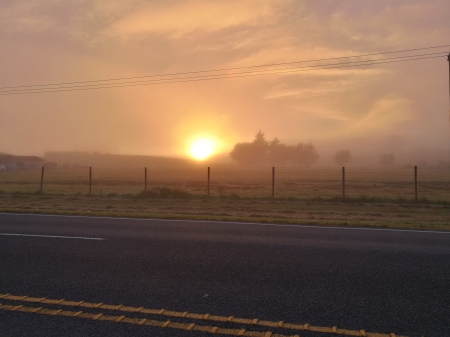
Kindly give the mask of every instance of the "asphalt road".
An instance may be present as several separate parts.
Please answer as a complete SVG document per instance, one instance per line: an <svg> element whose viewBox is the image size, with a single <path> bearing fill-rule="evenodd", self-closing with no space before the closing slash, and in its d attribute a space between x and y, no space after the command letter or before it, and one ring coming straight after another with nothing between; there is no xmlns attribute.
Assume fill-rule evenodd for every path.
<svg viewBox="0 0 450 337"><path fill-rule="evenodd" d="M450 336L450 233L336 228L182 221L173 221L0 214L0 294L6 294L111 304L205 314L314 325L324 327L336 326L341 328L410 336ZM0 336L210 336L210 333L145 326L79 318L0 310ZM286 335L315 336L331 336L323 333L256 327L247 328L256 331L271 331ZM33 303L0 299L0 303L29 306ZM215 325L208 321L195 321L201 325ZM152 317L166 322L168 317ZM232 327L241 328L239 324L231 323Z"/></svg>

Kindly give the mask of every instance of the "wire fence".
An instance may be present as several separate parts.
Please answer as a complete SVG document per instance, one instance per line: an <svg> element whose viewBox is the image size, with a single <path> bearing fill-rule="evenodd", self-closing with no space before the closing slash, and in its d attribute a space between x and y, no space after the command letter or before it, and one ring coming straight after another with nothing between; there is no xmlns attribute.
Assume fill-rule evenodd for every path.
<svg viewBox="0 0 450 337"><path fill-rule="evenodd" d="M197 196L213 196L225 198L265 198L284 198L307 199L321 198L325 199L338 198L375 198L440 201L450 201L450 170L434 169L420 169L416 167L403 169L317 168L264 167L256 168L220 167L186 168L157 168L121 169L89 168L56 169L0 171L0 193L39 193L68 195L81 194L102 195L106 196L135 195L144 191L150 192L165 189L181 191L186 195Z"/></svg>

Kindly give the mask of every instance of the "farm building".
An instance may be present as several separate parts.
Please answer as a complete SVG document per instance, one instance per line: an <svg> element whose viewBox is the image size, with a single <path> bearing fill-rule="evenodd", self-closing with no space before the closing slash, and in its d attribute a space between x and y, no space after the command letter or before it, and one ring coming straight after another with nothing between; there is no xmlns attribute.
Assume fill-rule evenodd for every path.
<svg viewBox="0 0 450 337"><path fill-rule="evenodd" d="M4 165L7 170L30 169L37 169L42 167L45 160L36 156L18 156L7 154L0 154L0 164Z"/></svg>

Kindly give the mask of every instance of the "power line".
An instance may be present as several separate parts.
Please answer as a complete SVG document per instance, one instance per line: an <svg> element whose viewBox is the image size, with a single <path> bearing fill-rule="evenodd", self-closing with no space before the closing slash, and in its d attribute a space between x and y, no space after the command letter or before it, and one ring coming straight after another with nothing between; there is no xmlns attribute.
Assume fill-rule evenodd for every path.
<svg viewBox="0 0 450 337"><path fill-rule="evenodd" d="M135 84L158 83L163 81L172 80L180 80L191 79L204 78L206 79L210 77L222 76L226 75L227 76L256 73L263 72L274 72L281 73L285 70L300 69L309 69L322 68L325 66L336 65L338 66L348 64L357 64L378 61L392 60L399 59L407 59L413 57L417 57L439 55L446 55L446 52L439 52L435 53L419 54L414 55L402 56L381 59L379 60L370 60L356 61L335 63L331 63L319 65L315 65L303 67L294 67L274 69L260 70L233 73L221 74L202 75L198 76L178 77L162 79L150 80L152 79L129 82L108 83L100 84L88 84L85 86L76 85L74 86L56 86L52 88L19 88L15 89L5 90L0 89L0 93L17 92L33 90L67 89L76 88L85 88L90 87L94 88L98 86L110 85L117 84Z"/></svg>
<svg viewBox="0 0 450 337"><path fill-rule="evenodd" d="M265 64L241 67L223 68L188 72L168 73L165 74L147 75L135 77L128 77L94 80L84 81L68 82L52 83L31 85L13 86L6 86L0 87L0 90L6 89L27 88L38 87L53 86L77 84L93 83L113 81L129 80L134 79L146 78L161 77L203 73L225 71L247 69L263 67L269 67L293 64L307 63L343 59L364 57L400 53L423 50L435 49L439 48L450 47L450 45L442 45L438 46L434 46L400 50L398 51L392 51L376 53L355 55L342 57L327 58L288 62Z"/></svg>
<svg viewBox="0 0 450 337"><path fill-rule="evenodd" d="M113 85L152 84L167 83L167 81L175 81L201 79L206 79L226 76L229 77L246 74L252 74L256 75L261 74L277 74L304 69L311 70L320 69L331 66L354 65L360 64L364 65L370 63L391 60L406 60L415 57L422 57L438 55L442 56L448 54L445 52L439 52L437 53L419 54L415 55L403 56L389 58L385 58L380 60L370 60L336 63L332 63L302 67L295 67L276 69L259 70L246 72L242 72L223 74L217 74L171 78L151 80L144 80L129 82L108 83L100 84L88 84L84 86L79 85L73 86L61 86L50 88L39 88L31 89L20 88L0 91L0 93L27 92L35 91L37 92L51 90L83 88L95 88Z"/></svg>
<svg viewBox="0 0 450 337"><path fill-rule="evenodd" d="M232 76L225 74L219 74L211 76L198 78L174 79L168 79L150 82L149 81L133 83L120 83L110 84L68 87L37 89L33 89L25 91L15 91L0 93L0 95L26 94L33 93L59 92L66 91L73 91L97 89L115 88L124 87L131 87L147 85L164 84L173 83L196 82L200 81L222 79L246 77L275 74L286 74L300 72L307 72L319 69L307 69L305 70L292 68L294 69L282 71L271 70L262 72L247 73L239 73ZM443 57L442 56L412 58L404 60L390 61L382 61L374 62L357 64L322 66L321 69L333 69L372 65L390 63L394 63L435 58Z"/></svg>
<svg viewBox="0 0 450 337"><path fill-rule="evenodd" d="M35 86L4 87L0 89L0 95L11 95L52 92L73 91L97 89L115 88L133 86L175 83L194 82L221 79L277 74L284 74L300 72L305 72L322 69L334 69L390 63L394 63L435 58L447 55L447 52L439 52L435 53L421 54L393 57L375 60L352 61L350 62L332 63L302 67L295 67L276 69L259 70L226 74L215 74L195 76L154 79L142 80L141 81L109 83L89 84L93 81L75 82L83 85L66 86L72 82L66 82L66 84L51 84ZM430 47L426 48L418 48L415 50L422 49L430 49L435 47ZM376 55L391 53L395 52L377 53ZM54 87L42 87L52 85ZM283 64L294 64L292 62ZM300 61L304 63L310 61ZM199 72L189 72L193 74ZM181 75L187 73L177 73Z"/></svg>

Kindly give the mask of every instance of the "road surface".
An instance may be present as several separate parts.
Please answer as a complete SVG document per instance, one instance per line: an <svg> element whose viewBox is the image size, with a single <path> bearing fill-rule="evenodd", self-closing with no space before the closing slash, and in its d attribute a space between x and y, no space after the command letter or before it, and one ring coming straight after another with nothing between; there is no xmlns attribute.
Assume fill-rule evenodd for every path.
<svg viewBox="0 0 450 337"><path fill-rule="evenodd" d="M244 335L279 336L330 336L330 328L349 336L353 333L414 336L450 336L450 233L438 232L338 228L265 224L59 216L0 214L0 336L210 336L214 334Z"/></svg>

